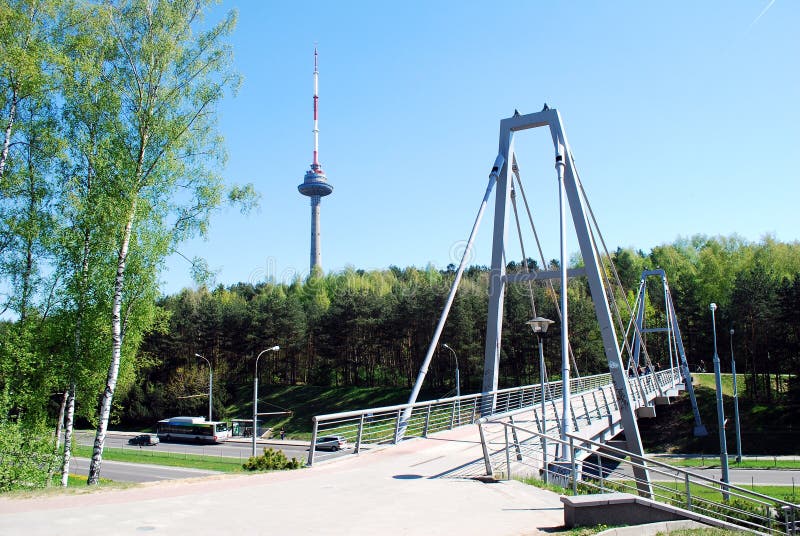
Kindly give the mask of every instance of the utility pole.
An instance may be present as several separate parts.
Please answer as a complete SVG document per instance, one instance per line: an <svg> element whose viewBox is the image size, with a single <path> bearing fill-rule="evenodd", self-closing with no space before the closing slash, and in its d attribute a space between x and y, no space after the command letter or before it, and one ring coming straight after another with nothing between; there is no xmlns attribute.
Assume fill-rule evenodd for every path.
<svg viewBox="0 0 800 536"><path fill-rule="evenodd" d="M211 422L212 421L213 401L213 370L210 361L202 355L196 353L195 356L205 360L209 367L209 392L208 399L209 397L208 408L208 421Z"/></svg>
<svg viewBox="0 0 800 536"><path fill-rule="evenodd" d="M720 448L720 460L722 472L723 492L723 498L726 502L730 496L727 492L729 482L728 459L726 441L725 425L720 368L720 361L717 350L717 343L715 321L715 312L718 306L714 303L710 303L710 308L712 316L712 321L714 350L713 361L715 374L718 421Z"/></svg>
<svg viewBox="0 0 800 536"><path fill-rule="evenodd" d="M735 421L736 443L737 453L736 462L737 464L741 463L742 457L739 410L738 403L738 395L736 371L736 367L733 349L733 341L734 329L730 328L731 363L733 380L734 417Z"/></svg>
<svg viewBox="0 0 800 536"><path fill-rule="evenodd" d="M256 454L257 424L258 408L258 361L263 354L269 352L276 352L281 348L276 345L276 346L266 349L259 353L255 362L253 397L253 410L252 443L252 456L255 458Z"/></svg>

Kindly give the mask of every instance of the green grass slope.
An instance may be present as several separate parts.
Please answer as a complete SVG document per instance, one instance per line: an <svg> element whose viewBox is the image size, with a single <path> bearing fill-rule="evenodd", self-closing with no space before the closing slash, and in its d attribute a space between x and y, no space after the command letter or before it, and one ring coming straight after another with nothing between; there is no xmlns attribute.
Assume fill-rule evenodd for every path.
<svg viewBox="0 0 800 536"><path fill-rule="evenodd" d="M260 394L258 407L259 413L275 412L291 410L292 415L260 416L273 431L275 436L282 427L286 432L288 439L310 439L313 416L352 410L404 404L408 401L410 390L402 388L378 388L299 386L263 386L259 388ZM240 409L230 408L229 414L244 419L252 418L252 404ZM426 400L437 398L437 394L423 391L418 400Z"/></svg>
<svg viewBox="0 0 800 536"><path fill-rule="evenodd" d="M709 433L707 437L697 438L693 435L694 419L688 394L684 392L678 400L669 406L658 406L656 419L642 419L638 421L644 447L647 452L713 454L719 454L718 420L716 406L716 393L713 373L695 375L694 387L701 419ZM739 405L742 448L743 454L761 455L800 454L800 403L756 403L747 397L743 387L743 377L739 376ZM727 420L726 437L728 452L735 453L735 431L731 375L723 378L723 397L724 413Z"/></svg>

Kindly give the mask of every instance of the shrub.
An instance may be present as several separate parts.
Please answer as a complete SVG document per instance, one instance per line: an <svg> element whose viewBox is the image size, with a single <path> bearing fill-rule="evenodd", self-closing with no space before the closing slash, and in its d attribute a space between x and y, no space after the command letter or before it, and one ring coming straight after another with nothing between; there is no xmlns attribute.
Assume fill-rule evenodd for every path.
<svg viewBox="0 0 800 536"><path fill-rule="evenodd" d="M282 451L269 448L264 448L263 455L249 458L243 465L244 469L250 471L288 470L297 469L302 468L302 462L293 457L290 461Z"/></svg>
<svg viewBox="0 0 800 536"><path fill-rule="evenodd" d="M0 424L0 492L5 492L16 489L42 488L47 485L48 475L59 467L59 457L53 451L53 439L45 430L29 429L18 423L5 422Z"/></svg>

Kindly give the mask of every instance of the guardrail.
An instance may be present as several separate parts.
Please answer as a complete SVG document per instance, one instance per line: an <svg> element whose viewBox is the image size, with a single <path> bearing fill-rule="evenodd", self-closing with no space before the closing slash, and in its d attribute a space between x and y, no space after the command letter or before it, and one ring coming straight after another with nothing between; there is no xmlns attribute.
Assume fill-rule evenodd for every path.
<svg viewBox="0 0 800 536"><path fill-rule="evenodd" d="M322 443L315 448L310 448L307 462L310 466L317 460L329 459L339 447L338 441L322 439L329 437L338 436L345 440L352 455L383 445L397 443L401 437L426 437L430 434L468 424L474 424L480 416L483 397L494 397L494 414L516 413L541 404L543 390L545 403L550 407L546 410L555 414L550 422L558 422L559 415L557 405L561 400L562 385L561 380L545 383L544 388L539 384L503 389L487 393L479 393L416 403L350 411L316 416L312 420L313 424L311 445L317 445L318 438ZM603 418L618 410L618 405L611 387L611 375L606 373L570 380L571 417L576 430L582 422L590 424L598 418ZM673 384L673 370L666 370L638 378L630 378L631 382L638 381L637 404L645 404L660 387ZM404 412L409 406L412 410L406 423L400 421Z"/></svg>
<svg viewBox="0 0 800 536"><path fill-rule="evenodd" d="M478 419L487 475L510 479L515 475L540 477L543 481L571 490L572 494L616 492L639 493L647 498L705 516L755 533L793 535L800 534L800 505L755 492L738 486L722 483L696 473L653 460L644 460L626 451L569 433L566 441L511 422L504 422L499 415ZM504 433L500 440L492 443L485 427L502 424ZM636 469L647 472L650 478L648 483L635 478ZM561 457L550 456L550 449L561 451Z"/></svg>

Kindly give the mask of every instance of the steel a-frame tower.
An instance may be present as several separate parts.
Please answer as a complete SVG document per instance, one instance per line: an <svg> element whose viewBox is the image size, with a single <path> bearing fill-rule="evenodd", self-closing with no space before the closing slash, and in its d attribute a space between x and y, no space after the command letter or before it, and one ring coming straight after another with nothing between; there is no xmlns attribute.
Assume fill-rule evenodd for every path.
<svg viewBox="0 0 800 536"><path fill-rule="evenodd" d="M674 357L678 363L685 387L689 394L694 418L693 436L699 437L709 435L701 420L694 391L691 375L687 361L670 288L667 281L666 272L660 268L652 270L644 270L641 276L635 309L637 313L636 318L636 328L633 341L633 362L635 366L639 365L641 352L643 345L642 337L648 333L666 333L670 364L670 368L673 368ZM665 326L645 327L644 323L647 288L646 282L648 277L659 277L662 283L665 308Z"/></svg>
<svg viewBox="0 0 800 536"><path fill-rule="evenodd" d="M567 357L569 327L567 293L566 215L568 205L580 248L605 352L619 406L628 449L638 462L644 464L643 450L630 391L604 282L601 263L589 222L588 208L558 110L546 108L540 112L524 115L517 114L500 122L498 163L502 158L503 164L497 175L495 203L492 259L489 287L489 302L485 354L483 388L485 395L482 414L491 413L494 409L494 395L490 394L498 388L498 382L505 287L509 279L506 274L506 233L513 164L516 160L514 150L514 137L517 132L542 127L549 127L555 150L555 163L559 186L561 253L560 269L561 287L561 299L562 373L568 386L569 364ZM647 469L636 469L640 495L652 496ZM566 433L569 419L562 419L562 436ZM564 392L564 410L568 408L568 392ZM540 279L541 275L531 272L530 279ZM513 281L521 281L521 277L515 277Z"/></svg>

